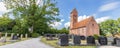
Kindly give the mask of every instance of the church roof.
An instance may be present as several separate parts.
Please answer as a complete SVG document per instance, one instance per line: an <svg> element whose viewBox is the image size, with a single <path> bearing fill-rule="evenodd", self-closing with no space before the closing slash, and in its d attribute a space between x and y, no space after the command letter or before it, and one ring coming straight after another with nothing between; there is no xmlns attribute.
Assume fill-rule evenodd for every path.
<svg viewBox="0 0 120 48"><path fill-rule="evenodd" d="M85 19L77 23L75 23L73 29L76 28L88 26L86 25L93 19L94 19L92 15L91 17Z"/></svg>

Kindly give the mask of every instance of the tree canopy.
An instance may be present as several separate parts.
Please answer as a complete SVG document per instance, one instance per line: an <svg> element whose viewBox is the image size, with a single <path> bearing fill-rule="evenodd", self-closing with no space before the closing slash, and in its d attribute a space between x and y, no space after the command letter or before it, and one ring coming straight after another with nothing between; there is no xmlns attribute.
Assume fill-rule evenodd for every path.
<svg viewBox="0 0 120 48"><path fill-rule="evenodd" d="M59 13L59 9L56 7L56 3L55 0L51 1L52 0L4 0L4 2L6 6L7 9L12 10L6 14L13 14L13 15L15 18L16 25L13 27L13 31L24 32L27 30L27 32L29 28L32 28L33 31L31 32L36 32L40 34L43 32L48 32L45 30L48 30L52 27L49 27L49 23L50 24L55 21L59 21L59 19L54 16L60 15L57 13Z"/></svg>
<svg viewBox="0 0 120 48"><path fill-rule="evenodd" d="M114 34L119 33L120 33L120 18L119 18L116 20L110 19L105 21L101 23L100 24L100 31L102 35L105 35L110 33L111 34L114 36Z"/></svg>

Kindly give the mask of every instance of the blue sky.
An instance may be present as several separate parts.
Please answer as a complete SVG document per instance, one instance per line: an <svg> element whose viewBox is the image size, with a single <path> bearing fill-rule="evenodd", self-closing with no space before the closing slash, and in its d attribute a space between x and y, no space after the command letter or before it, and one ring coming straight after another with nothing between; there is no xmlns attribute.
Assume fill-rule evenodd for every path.
<svg viewBox="0 0 120 48"><path fill-rule="evenodd" d="M58 17L62 20L59 22L54 22L54 26L53 24L54 27L59 29L63 27L68 27L69 25L70 17L70 13L75 7L77 9L78 13L78 21L82 20L83 19L88 18L90 16L94 16L95 20L99 23L104 21L108 19L116 19L120 17L120 0L56 0L57 4L56 6L58 7L60 12L59 11L59 16ZM7 12L6 8L4 7L4 3L2 2L0 2L1 6L0 4L0 17L3 13Z"/></svg>
<svg viewBox="0 0 120 48"><path fill-rule="evenodd" d="M75 8L76 8L78 12L79 20L81 20L81 18L85 18L86 17L87 18L89 16L94 16L94 17L98 23L102 22L108 19L116 19L120 17L120 0L56 0L57 2L57 7L58 7L60 11L59 15L60 13L59 18L63 21L55 23L60 25L56 26L58 28L69 26L70 16L70 12Z"/></svg>

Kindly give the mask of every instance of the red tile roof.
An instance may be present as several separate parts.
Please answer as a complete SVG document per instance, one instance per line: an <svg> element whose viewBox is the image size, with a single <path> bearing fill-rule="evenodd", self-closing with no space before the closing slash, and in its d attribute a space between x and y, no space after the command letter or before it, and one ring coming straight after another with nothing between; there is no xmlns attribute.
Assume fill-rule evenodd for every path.
<svg viewBox="0 0 120 48"><path fill-rule="evenodd" d="M77 23L75 23L73 29L76 28L88 26L86 25L93 19L94 19L92 15L91 17L85 19Z"/></svg>

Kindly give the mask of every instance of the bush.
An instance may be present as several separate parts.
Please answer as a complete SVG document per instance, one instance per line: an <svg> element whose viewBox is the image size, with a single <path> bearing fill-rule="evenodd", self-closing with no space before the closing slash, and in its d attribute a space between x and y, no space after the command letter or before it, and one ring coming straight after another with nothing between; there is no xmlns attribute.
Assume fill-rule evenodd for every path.
<svg viewBox="0 0 120 48"><path fill-rule="evenodd" d="M99 36L96 34L94 34L94 38L97 39L98 39Z"/></svg>
<svg viewBox="0 0 120 48"><path fill-rule="evenodd" d="M34 38L39 37L39 34L37 33L32 33L32 37Z"/></svg>

